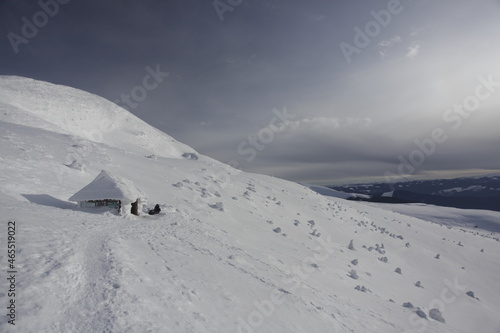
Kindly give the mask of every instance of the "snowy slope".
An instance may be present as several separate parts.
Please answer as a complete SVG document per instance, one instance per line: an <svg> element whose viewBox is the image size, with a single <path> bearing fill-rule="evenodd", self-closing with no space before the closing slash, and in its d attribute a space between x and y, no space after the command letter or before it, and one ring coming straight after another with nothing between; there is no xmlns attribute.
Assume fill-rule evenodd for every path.
<svg viewBox="0 0 500 333"><path fill-rule="evenodd" d="M499 332L500 293L497 283L500 272L500 245L497 234L479 230L465 232L457 228L443 226L368 205L320 195L303 186L271 177L244 173L202 156L197 161L180 158L182 154L193 150L145 124L124 110L112 108L101 98L69 88L21 78L1 77L0 87L0 213L4 221L4 236L7 220L16 221L17 234L16 327L7 323L6 316L0 323L0 332L400 332ZM80 210L66 200L94 179L103 169L128 178L148 196L150 208L159 202L162 214L125 218L97 210ZM99 141L85 135L95 126L90 118L117 118L115 127ZM420 318L416 313L428 315L431 308L439 308L446 323ZM7 279L1 278L0 298L5 307L9 299ZM1 268L5 275L7 259L3 235L0 254ZM68 109L85 110L73 112L73 119L65 114ZM472 290L476 298L465 295ZM414 307L402 307L409 301Z"/></svg>
<svg viewBox="0 0 500 333"><path fill-rule="evenodd" d="M408 204L394 204L370 203L371 206L379 207L406 215L440 224L465 228L470 230L474 229L478 229L500 233L500 212L485 210L462 209L450 207L446 207L430 205L420 203Z"/></svg>
<svg viewBox="0 0 500 333"><path fill-rule="evenodd" d="M43 129L84 138L92 142L102 143L129 151L145 154L149 153L165 157L179 157L184 153L195 152L192 148L177 142L166 134L152 127L117 105L97 96L72 88L29 79L11 76L0 76L0 111L7 122L18 124L32 126Z"/></svg>
<svg viewBox="0 0 500 333"><path fill-rule="evenodd" d="M349 198L353 196L349 193L342 192L338 191L322 186L304 183L299 183L302 185L307 187L313 191L325 196L340 198L345 199Z"/></svg>
<svg viewBox="0 0 500 333"><path fill-rule="evenodd" d="M368 195L355 193L348 193L335 190L327 187L316 185L304 183L300 183L300 184L309 188L313 191L318 193L324 196L339 198L345 199L352 198L363 198L367 199L371 196Z"/></svg>

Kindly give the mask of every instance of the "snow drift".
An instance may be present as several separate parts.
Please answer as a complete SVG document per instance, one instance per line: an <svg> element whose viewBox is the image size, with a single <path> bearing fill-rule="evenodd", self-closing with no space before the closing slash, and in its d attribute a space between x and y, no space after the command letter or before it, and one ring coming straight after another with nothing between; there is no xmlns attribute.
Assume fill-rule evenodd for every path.
<svg viewBox="0 0 500 333"><path fill-rule="evenodd" d="M31 126L51 131L80 137L93 142L102 143L132 151L153 154L164 157L176 157L180 158L183 153L195 153L193 149L176 141L169 136L147 124L132 114L113 103L107 100L80 90L64 86L56 85L30 79L10 76L0 76L0 109L5 110L3 116L12 123Z"/></svg>

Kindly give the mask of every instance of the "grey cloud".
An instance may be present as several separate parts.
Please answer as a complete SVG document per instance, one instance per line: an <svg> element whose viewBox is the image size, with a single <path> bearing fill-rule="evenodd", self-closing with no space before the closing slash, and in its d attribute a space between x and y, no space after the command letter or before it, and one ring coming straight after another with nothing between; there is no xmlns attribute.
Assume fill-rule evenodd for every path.
<svg viewBox="0 0 500 333"><path fill-rule="evenodd" d="M434 128L443 126L451 137L416 172L428 173L434 170L454 170L499 168L497 155L500 90L481 103L480 108L463 121L463 126L454 132L442 118L444 111L474 92L478 76L494 74L500 82L498 17L500 10L497 1L470 2L465 0L436 2L432 1L403 2L404 10L375 36L370 38L370 44L354 56L351 64L347 63L339 47L340 42L353 42L355 25L362 26L372 19L369 12L387 8L387 0L364 3L325 1L245 1L220 21L210 1L193 0L160 2L151 0L134 2L92 0L83 2L71 1L15 55L6 37L0 45L0 71L4 74L20 75L80 88L114 101L140 83L148 66L159 66L171 75L131 112L200 152L225 162L236 159L244 170L267 173L293 180L320 181L382 175L386 170L397 168L399 154L407 155L415 148L414 139L425 139ZM286 107L295 117L287 130L276 134L271 142L250 162L237 150L240 144L270 124L274 109ZM0 3L0 21L4 37L10 31L21 32L23 16L30 17L39 9L37 2L7 0Z"/></svg>

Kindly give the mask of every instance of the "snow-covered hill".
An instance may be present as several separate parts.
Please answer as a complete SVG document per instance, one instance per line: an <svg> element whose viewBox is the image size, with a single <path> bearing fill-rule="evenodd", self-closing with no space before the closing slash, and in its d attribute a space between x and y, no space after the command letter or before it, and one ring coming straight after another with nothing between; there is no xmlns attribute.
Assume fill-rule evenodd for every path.
<svg viewBox="0 0 500 333"><path fill-rule="evenodd" d="M0 76L0 110L3 114L2 120L11 123L39 128L45 130L83 138L95 143L103 143L112 147L124 149L128 151L143 154L152 153L164 157L180 157L182 153L195 152L191 148L174 140L164 133L152 127L117 105L99 97L80 90L64 86L49 84L40 81L10 76Z"/></svg>
<svg viewBox="0 0 500 333"><path fill-rule="evenodd" d="M0 77L0 213L4 222L0 257L2 274L7 278L7 221L16 221L15 298L9 295L10 282L5 278L0 279L0 297L4 311L11 298L16 300L16 326L9 324L5 315L0 324L0 332L401 332L499 332L500 292L497 286L500 273L500 245L497 234L476 229L447 227L364 204L320 195L301 185L266 176L244 173L206 157L190 160L195 151L146 124L131 114L99 97L73 89L17 77ZM162 208L160 215L120 216L98 210L80 210L67 199L95 178L103 169L128 178L148 196L150 209L158 202Z"/></svg>
<svg viewBox="0 0 500 333"><path fill-rule="evenodd" d="M318 193L324 196L334 197L337 198L346 199L354 196L353 194L337 191L326 187L310 184L305 183L301 183L301 185L303 185L307 187L313 191Z"/></svg>

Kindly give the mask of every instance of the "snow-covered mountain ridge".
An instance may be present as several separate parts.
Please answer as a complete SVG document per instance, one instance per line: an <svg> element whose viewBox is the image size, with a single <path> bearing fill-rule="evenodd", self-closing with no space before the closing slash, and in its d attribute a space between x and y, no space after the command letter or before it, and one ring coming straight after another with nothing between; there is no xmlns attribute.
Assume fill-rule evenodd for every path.
<svg viewBox="0 0 500 333"><path fill-rule="evenodd" d="M474 229L446 227L360 203L320 195L301 185L266 176L244 173L200 155L198 160L182 158L183 154L197 152L146 124L128 112L99 97L74 89L18 77L0 77L0 213L5 222L16 221L18 235L16 264L18 272L16 300L18 305L15 326L9 324L6 316L0 323L0 332L403 332L499 332L500 292L496 286L499 274L500 246L497 234ZM96 177L104 169L126 177L148 195L150 207L159 202L162 214L123 217L91 210L81 210L66 200ZM3 304L7 304L7 279L1 279L0 294ZM0 253L2 272L6 272L6 250ZM432 312L433 308L440 310L445 322ZM97 128L102 134L88 135Z"/></svg>
<svg viewBox="0 0 500 333"><path fill-rule="evenodd" d="M4 113L2 117L12 123L30 126L55 132L80 137L96 143L104 143L114 147L136 152L149 152L164 157L180 157L180 152L193 152L193 149L176 141L169 136L147 124L126 110L107 100L80 90L64 86L56 85L34 80L11 76L0 76L0 109Z"/></svg>

